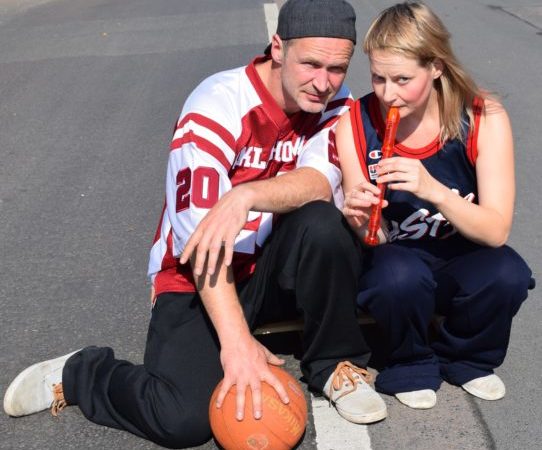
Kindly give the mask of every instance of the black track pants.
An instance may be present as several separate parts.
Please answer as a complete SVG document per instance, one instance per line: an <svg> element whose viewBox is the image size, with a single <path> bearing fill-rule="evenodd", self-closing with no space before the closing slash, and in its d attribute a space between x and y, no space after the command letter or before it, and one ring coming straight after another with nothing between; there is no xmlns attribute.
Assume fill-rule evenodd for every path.
<svg viewBox="0 0 542 450"><path fill-rule="evenodd" d="M87 347L69 359L63 373L64 393L69 404L77 404L87 418L98 424L123 429L167 447L179 448L196 446L206 442L211 436L208 420L208 406L212 391L223 375L219 357L218 339L197 294L166 293L159 296L152 312L143 365L134 365L126 361L116 360L110 348ZM267 321L303 316L305 323L301 369L309 385L320 391L338 362L348 360L364 368L369 358L369 351L356 320L355 301L361 269L360 248L339 211L328 203L314 202L284 216L275 228L258 261L256 271L250 280L237 287L248 323L252 327Z"/></svg>

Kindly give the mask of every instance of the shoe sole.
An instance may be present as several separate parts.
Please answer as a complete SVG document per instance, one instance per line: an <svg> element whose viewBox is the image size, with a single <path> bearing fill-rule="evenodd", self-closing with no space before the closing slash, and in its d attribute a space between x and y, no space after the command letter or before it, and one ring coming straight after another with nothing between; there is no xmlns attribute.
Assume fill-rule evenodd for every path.
<svg viewBox="0 0 542 450"><path fill-rule="evenodd" d="M432 401L423 403L421 401L419 404L415 405L406 401L403 400L399 397L398 397L396 393L395 397L401 404L413 409L423 410L430 409L436 406L437 403L437 399L436 394L434 397Z"/></svg>
<svg viewBox="0 0 542 450"><path fill-rule="evenodd" d="M382 420L387 417L387 409L386 409L369 414L357 415L350 414L341 410L335 406L338 413L342 417L351 422L359 424L369 424L377 422Z"/></svg>
<svg viewBox="0 0 542 450"><path fill-rule="evenodd" d="M505 395L506 394L505 390L503 393L496 397L494 396L490 397L485 394L481 391L471 388L466 388L462 386L463 390L472 395L483 400L490 401L494 401L502 399Z"/></svg>
<svg viewBox="0 0 542 450"><path fill-rule="evenodd" d="M406 402L402 401L396 397L397 399L401 404L406 406L412 409L423 410L431 409L431 408L435 407L437 402L436 401L433 403L429 404L425 404L413 406L413 405Z"/></svg>

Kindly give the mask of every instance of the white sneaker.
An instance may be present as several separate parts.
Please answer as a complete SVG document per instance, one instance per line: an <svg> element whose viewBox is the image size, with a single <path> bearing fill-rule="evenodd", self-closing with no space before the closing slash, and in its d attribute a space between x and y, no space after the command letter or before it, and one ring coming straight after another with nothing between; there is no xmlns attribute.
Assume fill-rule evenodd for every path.
<svg viewBox="0 0 542 450"><path fill-rule="evenodd" d="M485 376L474 379L462 385L462 388L469 393L484 400L498 400L504 397L506 390L505 386L501 379L495 374Z"/></svg>
<svg viewBox="0 0 542 450"><path fill-rule="evenodd" d="M430 389L420 390L412 391L408 392L396 393L395 396L400 402L409 407L415 409L428 409L433 408L436 404L437 399L436 392Z"/></svg>
<svg viewBox="0 0 542 450"><path fill-rule="evenodd" d="M19 417L35 413L52 407L53 416L66 406L63 395L62 386L62 371L67 360L71 356L79 350L60 357L35 364L22 371L12 382L5 393L4 402L4 409L7 414L14 417Z"/></svg>
<svg viewBox="0 0 542 450"><path fill-rule="evenodd" d="M340 415L347 420L354 423L367 424L382 420L387 417L387 410L386 405L382 398L366 383L372 381L372 376L364 369L358 367L347 361L338 364L334 372L327 381L324 387L323 393L334 405Z"/></svg>

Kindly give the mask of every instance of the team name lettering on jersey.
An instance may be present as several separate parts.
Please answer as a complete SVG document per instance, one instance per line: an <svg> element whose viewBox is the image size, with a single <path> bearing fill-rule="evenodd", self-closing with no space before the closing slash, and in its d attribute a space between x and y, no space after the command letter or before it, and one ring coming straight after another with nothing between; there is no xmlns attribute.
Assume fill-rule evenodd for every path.
<svg viewBox="0 0 542 450"><path fill-rule="evenodd" d="M414 240L421 239L427 236L439 239L444 239L458 232L453 225L439 212L435 214L431 215L427 209L421 208L410 215L400 223L390 220L389 241L402 240L409 239ZM472 203L475 197L474 193L469 193L463 198ZM451 189L455 194L460 195L458 189Z"/></svg>
<svg viewBox="0 0 542 450"><path fill-rule="evenodd" d="M279 162L283 162L287 163L293 161L303 146L305 138L304 136L301 136L296 139L295 144L291 141L277 141L271 150L271 154L269 159Z"/></svg>
<svg viewBox="0 0 542 450"><path fill-rule="evenodd" d="M260 147L252 147L246 147L241 150L234 161L233 168L240 166L261 169L265 169L267 165L267 162L261 160L261 157L263 149Z"/></svg>
<svg viewBox="0 0 542 450"><path fill-rule="evenodd" d="M262 158L265 153L263 148L254 146L244 147L238 154L233 164L233 168L240 167L259 169L265 169L270 161L273 161L286 163L294 161L304 143L305 138L302 136L297 138L295 142L287 141L279 141L272 147L269 157L267 161Z"/></svg>

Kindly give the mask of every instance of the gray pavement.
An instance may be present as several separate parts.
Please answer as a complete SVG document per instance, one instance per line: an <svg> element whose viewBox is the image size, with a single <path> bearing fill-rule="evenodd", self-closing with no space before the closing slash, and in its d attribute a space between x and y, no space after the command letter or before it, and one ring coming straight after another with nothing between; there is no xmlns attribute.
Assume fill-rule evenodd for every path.
<svg viewBox="0 0 542 450"><path fill-rule="evenodd" d="M216 71L244 64L263 49L267 41L261 0L152 0L24 0L0 0L0 306L2 311L0 335L0 396L14 376L27 365L90 344L113 346L119 357L141 362L149 313L148 285L145 278L148 251L162 205L165 167L171 130L185 97L202 78ZM450 29L457 54L481 84L500 95L513 121L516 146L517 198L515 224L510 243L526 258L538 278L540 273L541 220L539 139L542 96L539 81L542 70L542 2L518 0L490 5L480 0L428 0ZM508 392L504 400L492 403L473 399L454 386L443 385L437 407L430 411L412 411L387 398L391 417L369 428L373 449L431 449L436 447L458 449L531 449L540 448L542 400L540 365L542 354L540 293L534 290L515 319L508 357L497 373L506 381ZM0 415L0 449L63 449L80 448L151 449L159 447L124 432L103 428L86 421L76 408L69 408L57 420L44 413L16 420ZM365 57L357 50L347 81L357 97L370 88ZM375 14L391 1L355 0L360 38ZM314 430L311 424L301 448L315 448ZM289 357L288 367L295 372L297 362Z"/></svg>

